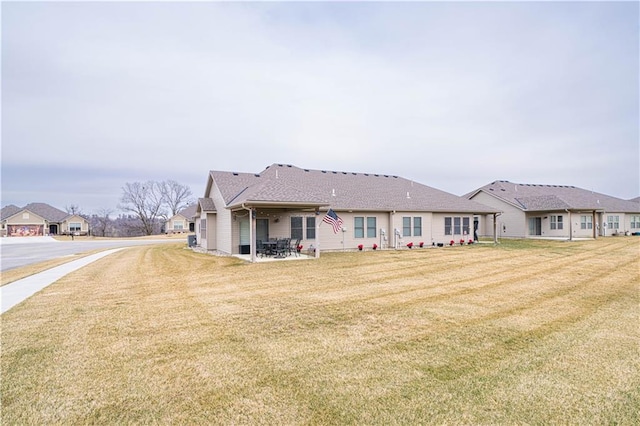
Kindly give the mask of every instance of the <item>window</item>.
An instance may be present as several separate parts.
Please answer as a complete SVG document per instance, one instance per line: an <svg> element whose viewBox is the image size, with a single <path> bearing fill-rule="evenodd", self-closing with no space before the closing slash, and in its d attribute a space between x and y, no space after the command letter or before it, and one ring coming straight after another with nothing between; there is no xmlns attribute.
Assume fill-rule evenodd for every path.
<svg viewBox="0 0 640 426"><path fill-rule="evenodd" d="M290 234L292 239L296 240L297 239L302 239L303 237L303 218L299 216L295 216L290 218L291 226Z"/></svg>
<svg viewBox="0 0 640 426"><path fill-rule="evenodd" d="M69 232L80 232L81 230L81 223L74 222L70 222L69 225Z"/></svg>
<svg viewBox="0 0 640 426"><path fill-rule="evenodd" d="M555 229L562 230L563 228L563 216L561 216L551 215L550 229L555 230Z"/></svg>
<svg viewBox="0 0 640 426"><path fill-rule="evenodd" d="M607 220L608 224L607 225L609 229L619 229L619 216L615 215L609 215Z"/></svg>
<svg viewBox="0 0 640 426"><path fill-rule="evenodd" d="M464 217L462 218L463 222L463 234L465 235L469 235L470 225L470 218L468 217Z"/></svg>
<svg viewBox="0 0 640 426"><path fill-rule="evenodd" d="M173 228L175 231L180 231L184 229L184 222L182 221L174 221L173 224L174 225Z"/></svg>
<svg viewBox="0 0 640 426"><path fill-rule="evenodd" d="M592 216L588 216L585 215L581 216L581 229L593 229Z"/></svg>
<svg viewBox="0 0 640 426"><path fill-rule="evenodd" d="M376 217L367 217L367 238L375 238L377 235L376 231L377 227L376 222Z"/></svg>
<svg viewBox="0 0 640 426"><path fill-rule="evenodd" d="M461 234L461 218L459 217L454 217L454 235L458 235Z"/></svg>
<svg viewBox="0 0 640 426"><path fill-rule="evenodd" d="M403 236L411 236L411 218L409 217L403 217Z"/></svg>
<svg viewBox="0 0 640 426"><path fill-rule="evenodd" d="M463 233L469 236L470 228L470 217L445 217L445 235L463 235Z"/></svg>
<svg viewBox="0 0 640 426"><path fill-rule="evenodd" d="M414 217L413 220L413 235L416 236L421 236L422 234L422 224L421 217Z"/></svg>
<svg viewBox="0 0 640 426"><path fill-rule="evenodd" d="M364 217L355 217L354 220L354 237L357 238L364 238Z"/></svg>
<svg viewBox="0 0 640 426"><path fill-rule="evenodd" d="M631 222L630 227L636 229L636 228L640 228L640 216L631 216Z"/></svg>
<svg viewBox="0 0 640 426"><path fill-rule="evenodd" d="M354 238L365 238L365 217L354 217ZM366 217L366 234L367 238L375 238L377 235L377 222L376 217Z"/></svg>
<svg viewBox="0 0 640 426"><path fill-rule="evenodd" d="M306 220L306 238L309 239L314 239L316 238L315 217L307 217Z"/></svg>
<svg viewBox="0 0 640 426"><path fill-rule="evenodd" d="M201 239L202 238L206 238L206 219L201 219L200 224Z"/></svg>

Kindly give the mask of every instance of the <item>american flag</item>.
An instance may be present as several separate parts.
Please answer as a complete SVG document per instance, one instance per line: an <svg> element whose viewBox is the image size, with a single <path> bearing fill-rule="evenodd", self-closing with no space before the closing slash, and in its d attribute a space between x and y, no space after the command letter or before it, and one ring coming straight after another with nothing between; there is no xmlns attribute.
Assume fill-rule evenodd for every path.
<svg viewBox="0 0 640 426"><path fill-rule="evenodd" d="M332 209L329 209L329 210L325 216L324 215L323 222L330 224L331 225L332 225L334 233L338 233L342 228L343 221L342 220Z"/></svg>

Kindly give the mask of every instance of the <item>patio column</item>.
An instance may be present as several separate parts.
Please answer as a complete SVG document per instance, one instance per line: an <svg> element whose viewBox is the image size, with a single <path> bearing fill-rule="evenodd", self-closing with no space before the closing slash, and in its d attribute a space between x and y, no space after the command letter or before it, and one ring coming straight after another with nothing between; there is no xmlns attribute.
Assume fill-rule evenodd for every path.
<svg viewBox="0 0 640 426"><path fill-rule="evenodd" d="M320 225L321 221L317 219L321 218L320 217L320 214L319 209L316 208L315 215L316 213L316 230L314 242L315 244L315 253L314 251L315 258L319 258L320 256L319 238L320 232Z"/></svg>
<svg viewBox="0 0 640 426"><path fill-rule="evenodd" d="M256 212L254 208L248 211L250 216L249 227L249 253L251 253L251 263L254 263L256 260L256 241L254 237L256 234Z"/></svg>
<svg viewBox="0 0 640 426"><path fill-rule="evenodd" d="M593 238L596 239L597 239L597 228L598 228L596 220L597 220L596 212L595 209L592 213L592 228Z"/></svg>

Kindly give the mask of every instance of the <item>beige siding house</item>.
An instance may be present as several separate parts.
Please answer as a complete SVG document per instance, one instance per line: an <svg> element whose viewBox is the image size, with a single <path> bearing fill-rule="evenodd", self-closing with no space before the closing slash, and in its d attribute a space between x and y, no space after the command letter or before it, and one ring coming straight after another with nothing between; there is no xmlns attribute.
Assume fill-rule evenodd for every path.
<svg viewBox="0 0 640 426"><path fill-rule="evenodd" d="M195 224L194 220L196 213L197 205L194 204L182 210L178 213L170 218L165 222L165 233L170 234L177 233L181 233L194 232L195 228Z"/></svg>
<svg viewBox="0 0 640 426"><path fill-rule="evenodd" d="M69 214L45 203L32 203L22 208L13 205L7 206L2 209L0 217L2 236L11 237L39 236L58 235L87 235L89 232L89 222L82 216Z"/></svg>
<svg viewBox="0 0 640 426"><path fill-rule="evenodd" d="M305 169L283 164L274 164L259 173L246 173L219 171L210 171L204 197L199 199L196 211L196 226L197 244L208 250L228 254L250 254L254 260L257 242L275 238L289 238L299 240L304 249L312 249L317 256L323 250L357 250L359 245L371 250L375 244L379 248L406 248L410 242L415 248L421 244L428 246L474 239L474 217L487 217L498 211L485 205L396 176L379 174ZM342 229L337 232L323 219L331 208L343 222Z"/></svg>
<svg viewBox="0 0 640 426"><path fill-rule="evenodd" d="M466 195L469 200L477 201L501 212L495 222L494 217L481 216L479 219L482 235L498 237L533 238L545 237L570 239L577 238L594 238L605 236L631 234L640 232L640 204L635 202L618 198L572 186L556 185L523 184L506 181L495 181ZM495 235L488 223L496 223Z"/></svg>

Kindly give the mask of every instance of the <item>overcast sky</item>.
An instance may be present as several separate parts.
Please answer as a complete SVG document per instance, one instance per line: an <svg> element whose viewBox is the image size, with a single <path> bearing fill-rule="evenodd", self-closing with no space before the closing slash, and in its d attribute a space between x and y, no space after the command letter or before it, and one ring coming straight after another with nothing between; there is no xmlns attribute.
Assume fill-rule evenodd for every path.
<svg viewBox="0 0 640 426"><path fill-rule="evenodd" d="M2 205L45 201L61 209L75 203L86 213L117 206L125 182L172 179L190 186L196 198L203 196L209 169L257 173L272 163L292 164L303 168L398 175L460 196L497 179L525 183L573 185L626 199L640 195L639 110L639 4L635 2L307 2L228 3L212 2L52 2L24 3L2 2Z"/></svg>

